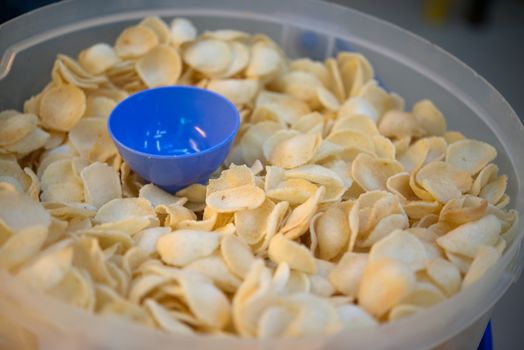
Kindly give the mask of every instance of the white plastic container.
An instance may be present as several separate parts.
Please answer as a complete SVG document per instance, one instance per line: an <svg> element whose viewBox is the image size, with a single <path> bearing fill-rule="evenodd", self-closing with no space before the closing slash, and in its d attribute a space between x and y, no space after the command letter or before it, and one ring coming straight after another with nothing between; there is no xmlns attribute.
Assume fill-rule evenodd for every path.
<svg viewBox="0 0 524 350"><path fill-rule="evenodd" d="M167 20L179 16L190 18L201 31L227 28L266 33L278 42L291 57L307 56L322 60L350 47L366 55L375 68L377 75L385 85L405 98L408 105L424 97L432 99L446 116L449 129L460 130L468 136L484 140L494 145L500 154L496 160L501 172L508 175L508 192L512 199L510 206L516 208L523 218L524 206L524 139L523 126L507 102L491 85L460 61L432 44L402 29L377 19L340 6L306 0L198 0L153 0L147 1L113 0L68 1L40 9L0 26L0 109L21 108L24 100L41 89L49 81L52 64L57 53L75 55L83 48L100 41L112 43L123 28L149 15L158 15ZM29 290L4 272L0 272L0 348L15 349L38 343L41 349L127 349L294 349L476 349L493 306L518 277L523 264L524 256L519 250L524 228L521 220L515 241L510 245L500 261L478 283L437 306L406 319L374 329L341 333L331 337L291 340L274 340L263 342L253 340L199 336L173 336L114 319L103 319Z"/></svg>

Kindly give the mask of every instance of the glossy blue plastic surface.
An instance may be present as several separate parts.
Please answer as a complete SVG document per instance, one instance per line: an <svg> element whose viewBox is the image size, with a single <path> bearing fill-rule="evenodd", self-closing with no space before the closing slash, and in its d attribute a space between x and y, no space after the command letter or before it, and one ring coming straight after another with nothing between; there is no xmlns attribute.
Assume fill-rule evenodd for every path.
<svg viewBox="0 0 524 350"><path fill-rule="evenodd" d="M170 86L146 90L130 96L118 104L109 117L108 126L109 132L121 155L131 168L145 179L170 192L174 192L192 183L198 182L205 183L209 177L223 162L229 151L240 124L240 116L235 106L225 98L211 91L189 86Z"/></svg>
<svg viewBox="0 0 524 350"><path fill-rule="evenodd" d="M483 336L481 342L478 347L478 350L493 350L493 343L492 332L491 321L489 321Z"/></svg>

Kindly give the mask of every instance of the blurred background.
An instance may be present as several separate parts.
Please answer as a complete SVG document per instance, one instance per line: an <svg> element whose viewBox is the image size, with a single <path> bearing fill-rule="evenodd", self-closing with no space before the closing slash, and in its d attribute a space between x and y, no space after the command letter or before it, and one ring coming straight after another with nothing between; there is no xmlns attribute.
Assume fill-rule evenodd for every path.
<svg viewBox="0 0 524 350"><path fill-rule="evenodd" d="M440 46L459 58L485 78L507 99L522 120L524 120L524 0L367 0L329 0L335 3L353 8L388 21L413 32ZM524 349L524 281L522 277L519 282L510 289L497 306L493 317L494 349ZM57 0L0 0L0 23L8 20L32 9L52 3Z"/></svg>

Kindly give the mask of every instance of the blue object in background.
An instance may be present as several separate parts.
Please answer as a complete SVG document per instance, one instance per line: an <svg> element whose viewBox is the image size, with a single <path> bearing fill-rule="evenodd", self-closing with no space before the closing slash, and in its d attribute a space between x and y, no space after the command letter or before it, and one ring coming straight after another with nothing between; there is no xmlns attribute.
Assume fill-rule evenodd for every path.
<svg viewBox="0 0 524 350"><path fill-rule="evenodd" d="M109 117L108 126L109 132L121 155L130 167L143 178L170 192L174 192L192 183L206 183L209 177L222 163L228 154L240 125L240 116L235 106L224 97L211 91L189 86L170 86L146 90L130 96L118 104Z"/></svg>
<svg viewBox="0 0 524 350"><path fill-rule="evenodd" d="M492 334L491 321L489 321L483 336L481 340L481 342L478 347L478 350L492 350L493 348L493 341Z"/></svg>

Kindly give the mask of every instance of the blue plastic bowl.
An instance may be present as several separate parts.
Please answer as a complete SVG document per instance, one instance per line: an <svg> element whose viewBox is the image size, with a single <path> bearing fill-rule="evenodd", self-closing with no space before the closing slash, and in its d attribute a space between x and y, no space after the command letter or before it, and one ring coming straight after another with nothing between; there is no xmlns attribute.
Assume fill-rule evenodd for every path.
<svg viewBox="0 0 524 350"><path fill-rule="evenodd" d="M192 183L205 183L213 172L217 169L227 156L240 125L240 116L235 106L223 96L207 90L188 86L170 86L146 90L130 96L119 103L112 112L108 121L109 132L122 157L133 170L145 179L170 192L174 192Z"/></svg>

